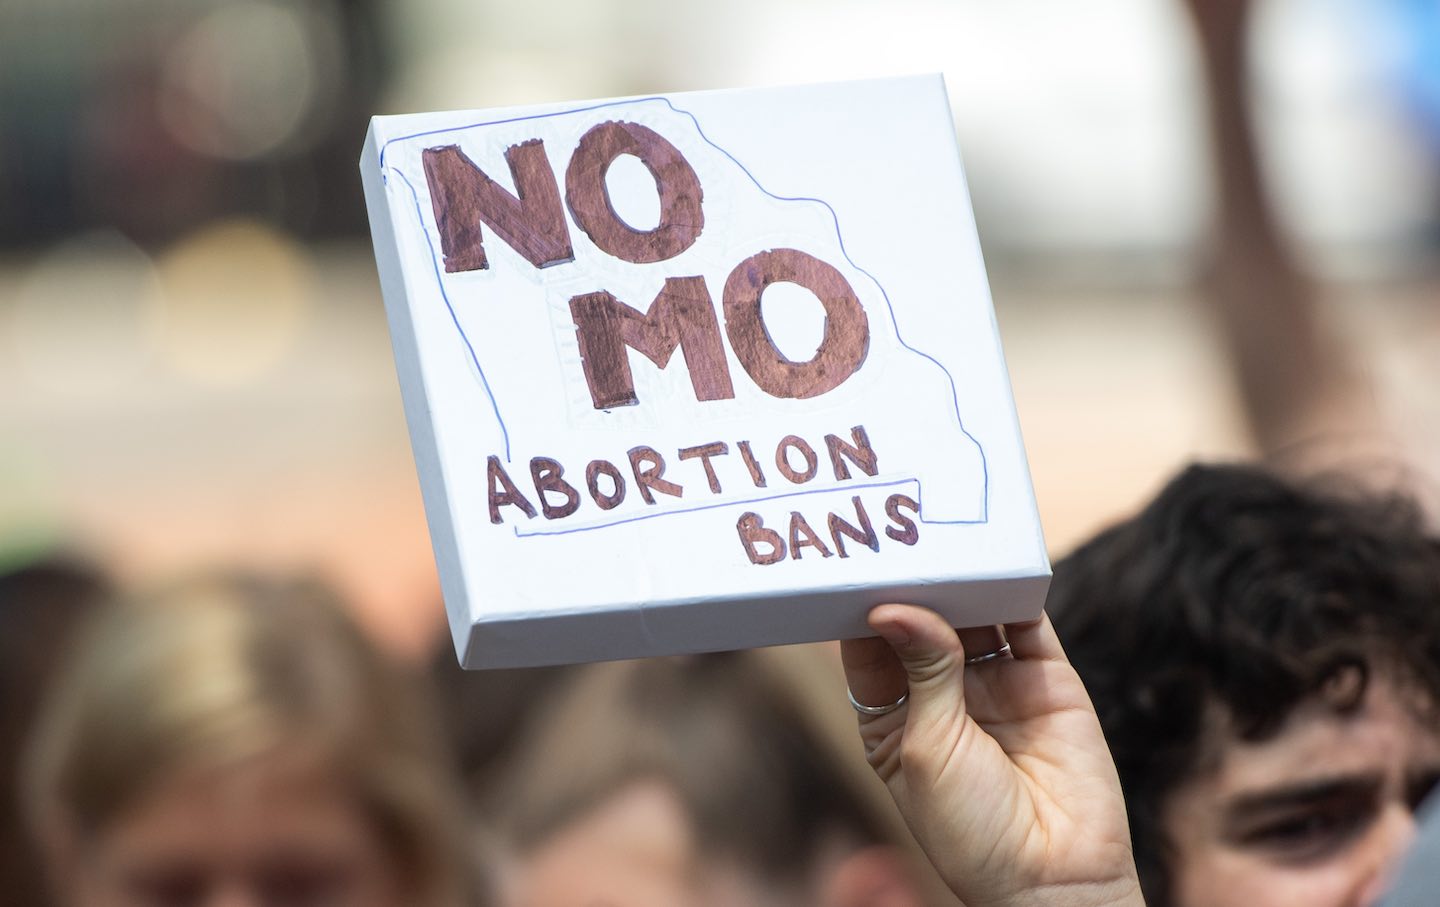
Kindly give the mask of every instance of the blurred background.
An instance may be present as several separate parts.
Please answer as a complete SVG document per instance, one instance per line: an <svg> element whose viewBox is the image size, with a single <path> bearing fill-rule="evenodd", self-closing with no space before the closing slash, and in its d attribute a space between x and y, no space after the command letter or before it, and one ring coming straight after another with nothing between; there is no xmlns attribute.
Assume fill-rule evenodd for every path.
<svg viewBox="0 0 1440 907"><path fill-rule="evenodd" d="M539 826L645 760L675 767L672 782L710 850L790 827L765 810L796 803L794 840L817 837L800 819L813 813L867 843L905 837L822 773L820 743L794 740L787 756L710 747L711 733L761 747L795 716L769 710L789 692L816 717L857 791L885 800L860 754L831 646L771 649L777 674L742 697L756 666L723 657L582 670L565 699L565 671L462 674L453 666L390 350L356 167L369 115L936 71L946 75L1047 539L1054 556L1141 503L1187 460L1262 457L1291 473L1345 472L1440 502L1440 2L1432 0L735 0L726 4L620 0L103 0L0 0L0 575L20 578L0 590L0 679L0 851L11 856L0 904L40 904L10 882L35 862L16 842L15 754L77 615L109 592L200 568L315 575L336 587L378 643L432 673L445 728L474 795L519 790L530 799L477 813L530 827L532 853L580 879L576 858L541 848ZM605 719L629 709L649 748L609 739ZM594 828L601 867L629 840L604 822ZM754 764L717 788L706 754L726 768ZM539 762L534 754L585 753L584 767ZM289 657L307 659L320 643L299 639ZM629 805L658 835L644 796ZM779 781L773 796L751 796L765 778Z"/></svg>
<svg viewBox="0 0 1440 907"><path fill-rule="evenodd" d="M403 653L427 650L441 629L438 593L368 239L356 165L368 115L940 70L947 78L1048 540L1055 554L1136 505L1187 459L1267 455L1289 462L1363 464L1432 494L1440 435L1440 254L1440 5L1430 0L1095 0L1081 5L1057 0L736 0L728 4L617 0L517 3L498 0L6 0L0 17L0 567L60 548L90 557L125 581L218 561L280 570L315 569L342 588L380 639Z"/></svg>

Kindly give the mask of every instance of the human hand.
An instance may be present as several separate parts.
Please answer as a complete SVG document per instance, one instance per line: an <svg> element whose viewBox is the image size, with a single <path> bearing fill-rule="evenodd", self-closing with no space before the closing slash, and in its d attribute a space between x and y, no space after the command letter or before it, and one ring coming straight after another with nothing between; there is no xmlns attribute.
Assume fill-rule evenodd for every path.
<svg viewBox="0 0 1440 907"><path fill-rule="evenodd" d="M1048 619L1006 627L1012 655L966 666L961 636L933 611L910 605L882 605L870 612L869 625L882 637L842 642L842 654L852 697L864 705L892 703L909 690L907 703L889 714L859 717L868 760L886 784L911 829L945 881L969 907L1143 907L1118 777L1088 694L1064 654ZM999 648L998 633L992 630L962 631L980 655Z"/></svg>

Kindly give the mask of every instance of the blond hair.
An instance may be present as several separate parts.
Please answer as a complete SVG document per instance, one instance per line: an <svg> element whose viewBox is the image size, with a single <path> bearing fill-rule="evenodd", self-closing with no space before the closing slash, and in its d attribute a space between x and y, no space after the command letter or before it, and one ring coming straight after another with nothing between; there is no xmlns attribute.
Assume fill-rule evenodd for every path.
<svg viewBox="0 0 1440 907"><path fill-rule="evenodd" d="M422 907L454 907L467 901L474 888L454 776L428 704L411 678L373 649L330 597L316 586L243 577L188 580L145 598L103 610L85 632L45 706L26 760L30 815L41 834L94 835L173 775L192 769L227 769L280 750L313 755L357 793Z"/></svg>

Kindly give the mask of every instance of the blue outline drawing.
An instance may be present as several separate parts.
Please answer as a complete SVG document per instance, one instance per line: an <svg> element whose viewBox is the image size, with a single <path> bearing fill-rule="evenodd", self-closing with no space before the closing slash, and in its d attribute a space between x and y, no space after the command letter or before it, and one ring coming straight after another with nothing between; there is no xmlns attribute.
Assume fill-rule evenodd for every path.
<svg viewBox="0 0 1440 907"><path fill-rule="evenodd" d="M979 451L983 478L982 517L978 520L919 520L927 525L975 525L988 523L989 491L988 457L983 446L964 426L955 379L938 359L908 343L901 334L894 306L884 286L876 277L853 260L845 244L838 215L828 202L817 197L777 195L765 188L745 165L727 150L710 139L693 113L679 108L665 96L652 96L604 103L558 111L465 124L389 138L380 148L379 159L382 181L388 185L388 170L392 170L405 184L411 195L418 220L431 254L433 268L442 298L476 369L502 433L507 463L511 462L509 435L498 404L473 346L458 318L444 285L439 253L428 227L416 188L398 167L387 168L385 161L390 144L484 127L565 116L610 108L658 102L667 106L672 112L689 118L701 139L737 166L762 194L780 202L814 202L824 207L832 220L841 252L850 266L870 280L884 299L896 339L901 347L933 364L944 374L949 385L953 411L960 431ZM514 533L521 537L568 534L611 527L661 516L742 505L803 495L857 488L879 487L914 482L919 494L923 494L918 477L865 485L845 485L778 494L746 501L733 501L683 509L672 509L620 518L612 522L567 530L522 533L517 526Z"/></svg>
<svg viewBox="0 0 1440 907"><path fill-rule="evenodd" d="M510 463L511 457L508 429L500 412L498 402L491 388L473 345L460 322L446 290L440 270L439 258L434 253L434 243L423 215L423 211L416 189L403 172L396 168L396 174L406 186L411 194L421 229L426 238L427 246L431 251L432 264L436 277L438 287L452 321L463 342L474 365L501 430L506 454L506 462Z"/></svg>
<svg viewBox="0 0 1440 907"><path fill-rule="evenodd" d="M865 489L884 488L910 484L915 484L918 504L923 496L920 478L910 477L883 481L794 491L746 499L731 500L689 507L652 512L644 512L610 522L566 529L522 531L518 525L512 528L517 537L526 537L574 534L652 519L657 517L727 508L790 498ZM951 521L944 523L937 521L927 521L931 524L954 524L977 525L985 521ZM919 522L927 523L922 517Z"/></svg>

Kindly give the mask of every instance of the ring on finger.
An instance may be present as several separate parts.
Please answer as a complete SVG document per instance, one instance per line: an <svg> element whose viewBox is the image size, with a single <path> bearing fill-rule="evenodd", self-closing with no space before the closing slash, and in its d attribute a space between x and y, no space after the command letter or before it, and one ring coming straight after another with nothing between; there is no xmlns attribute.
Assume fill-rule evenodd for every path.
<svg viewBox="0 0 1440 907"><path fill-rule="evenodd" d="M869 716L879 716L888 714L898 709L908 701L908 691L902 695L894 702L878 706L870 706L862 704L855 698L853 692L847 687L847 696L851 705L858 713Z"/></svg>
<svg viewBox="0 0 1440 907"><path fill-rule="evenodd" d="M998 649L993 651L966 658L964 662L966 666L971 666L980 664L1001 658L1013 657L1013 655L1010 644L1007 642Z"/></svg>

